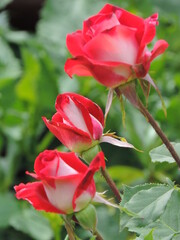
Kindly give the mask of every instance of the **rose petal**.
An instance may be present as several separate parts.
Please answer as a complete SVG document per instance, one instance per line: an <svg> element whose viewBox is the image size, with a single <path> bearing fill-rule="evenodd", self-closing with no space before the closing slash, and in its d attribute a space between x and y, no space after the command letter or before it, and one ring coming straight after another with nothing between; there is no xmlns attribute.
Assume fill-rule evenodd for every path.
<svg viewBox="0 0 180 240"><path fill-rule="evenodd" d="M112 28L116 26L120 25L120 24L115 14L111 12L112 13L104 14L99 14L91 17L83 22L83 35L86 40L86 41L91 39L93 37L104 31Z"/></svg>
<svg viewBox="0 0 180 240"><path fill-rule="evenodd" d="M169 45L165 40L158 40L155 44L153 50L152 49L151 54L150 61L151 61L155 58L161 54L166 50Z"/></svg>
<svg viewBox="0 0 180 240"><path fill-rule="evenodd" d="M102 110L97 104L93 102L89 99L81 95L74 93L64 93L64 95L69 96L71 98L75 99L80 103L87 109L90 114L91 115L92 115L100 122L103 127L104 125L104 116ZM60 107L60 101L61 101L59 97L59 95L56 100L56 110L58 111L60 110L59 105ZM61 95L63 95L62 93Z"/></svg>
<svg viewBox="0 0 180 240"><path fill-rule="evenodd" d="M124 25L120 25L108 31L99 34L87 43L84 47L84 51L90 59L93 59L97 61L104 62L106 61L111 62L121 62L132 65L136 63L135 62L137 57L138 48L137 47L137 43L135 37L135 33L134 29L132 29L122 26Z"/></svg>
<svg viewBox="0 0 180 240"><path fill-rule="evenodd" d="M78 185L81 180L82 177L81 174L77 174L79 175L75 175L72 177L58 179L55 182L55 188L54 188L48 184L44 183L44 186L47 197L52 205L59 209L63 209L64 212L68 213L68 214L73 212L73 208L72 203L73 197Z"/></svg>
<svg viewBox="0 0 180 240"><path fill-rule="evenodd" d="M82 55L83 55L83 49L82 51L83 46L85 43L83 39L82 32L83 31L79 30L75 32L67 35L66 40L66 44L68 49L73 56Z"/></svg>
<svg viewBox="0 0 180 240"><path fill-rule="evenodd" d="M123 83L127 82L127 81L131 75L132 74L131 65L126 64L122 63L117 63L115 64L111 62L106 62L97 63L97 61L92 63L85 58L83 57L76 57L78 58L70 59L69 58L68 63L65 68L65 70L71 77L74 73L80 76L79 73L80 73L82 68L85 67L92 74L90 75L95 77L94 78L102 84L108 87L113 88L117 87L118 86ZM82 74L81 76L87 76Z"/></svg>
<svg viewBox="0 0 180 240"><path fill-rule="evenodd" d="M106 105L105 112L105 119L106 119L110 109L112 103L114 90L110 88L108 94Z"/></svg>
<svg viewBox="0 0 180 240"><path fill-rule="evenodd" d="M65 146L71 150L71 151L78 152L82 151L91 146L92 142L92 140L88 134L79 129L68 126L64 124L59 123L59 124L52 121L47 120L44 116L42 119L48 128Z"/></svg>
<svg viewBox="0 0 180 240"><path fill-rule="evenodd" d="M83 59L79 58L75 57L77 58L70 59L70 58L66 60L66 62L64 66L64 69L67 74L72 78L72 75L77 74L79 76L92 76L91 70L90 72L88 65L90 64L85 65Z"/></svg>
<svg viewBox="0 0 180 240"><path fill-rule="evenodd" d="M101 153L98 153L91 163L88 169L84 175L82 179L77 188L73 198L73 209L77 208L76 207L76 201L81 194L85 191L89 193L92 197L94 197L95 191L95 184L93 178L94 175L96 171L98 171L101 167L104 168L105 168L105 163L104 156L103 152L99 152Z"/></svg>
<svg viewBox="0 0 180 240"><path fill-rule="evenodd" d="M127 142L121 141L115 138L108 136L104 136L101 138L101 142L104 142L109 143L116 146L121 147L133 148L135 147L131 144Z"/></svg>
<svg viewBox="0 0 180 240"><path fill-rule="evenodd" d="M40 210L44 210L47 212L52 212L62 214L66 213L65 212L57 208L50 203L44 190L43 184L40 182L33 182L35 183L22 184L22 183L19 185L14 187L16 194L17 199L22 199L27 201L31 204L32 204L35 209Z"/></svg>
<svg viewBox="0 0 180 240"><path fill-rule="evenodd" d="M60 110L64 113L69 120L76 128L80 129L90 135L91 135L92 131L91 129L91 134L89 131L88 127L89 127L92 129L92 126L90 127L90 123L92 125L90 118L90 117L86 109L82 106L74 99L73 99L66 94L60 94L57 99L56 103L56 107L57 111ZM86 124L86 119L88 122L88 124ZM88 120L89 117L89 122Z"/></svg>

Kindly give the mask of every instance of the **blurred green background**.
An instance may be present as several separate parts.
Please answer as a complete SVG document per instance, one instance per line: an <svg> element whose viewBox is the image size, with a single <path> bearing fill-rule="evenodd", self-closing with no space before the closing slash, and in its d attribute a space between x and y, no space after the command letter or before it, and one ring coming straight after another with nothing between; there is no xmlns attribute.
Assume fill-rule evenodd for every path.
<svg viewBox="0 0 180 240"><path fill-rule="evenodd" d="M25 170L32 171L35 158L42 150L58 148L63 151L67 151L45 127L41 118L43 116L50 118L55 111L54 104L57 94L68 91L77 92L91 99L100 105L104 111L108 90L90 78L76 78L70 79L64 72L64 63L69 55L65 44L66 34L82 27L82 21L100 10L107 1L101 0L65 0L25 0L0 0L0 7L0 240L32 239L39 240L64 239L66 235L60 216L36 211L26 202L15 200L13 186L22 182L33 181L30 177L25 175ZM168 114L166 119L163 113L160 100L156 92L151 88L148 108L168 137L172 141L180 142L180 39L180 0L175 0L120 0L108 1L145 18L155 12L159 13L159 25L157 29L157 38L154 39L153 43L158 39L165 39L170 44L166 52L152 63L150 73L160 90L166 104ZM176 164L154 164L150 162L149 150L161 144L160 140L152 129L138 111L127 102L125 103L126 115L126 127L122 126L122 117L119 101L115 98L107 120L105 131L109 130L116 131L117 135L124 137L138 148L144 151L143 153L127 149L122 149L106 144L101 144L107 158L107 164L110 174L121 191L123 184L132 185L147 182L166 182L166 176L180 184L180 177ZM102 206L97 206L98 217L99 221L98 228L105 240L117 239L126 240L136 237L125 230L119 234L119 213L113 209ZM98 173L95 177L98 191L104 191L108 188L102 177ZM90 239L90 234L77 227L77 235L82 239ZM106 195L112 196L110 189Z"/></svg>

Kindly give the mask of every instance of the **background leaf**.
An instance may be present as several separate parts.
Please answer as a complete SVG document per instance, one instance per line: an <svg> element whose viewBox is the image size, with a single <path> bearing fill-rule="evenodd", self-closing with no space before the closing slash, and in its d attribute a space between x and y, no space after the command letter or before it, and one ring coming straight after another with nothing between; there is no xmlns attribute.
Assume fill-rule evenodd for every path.
<svg viewBox="0 0 180 240"><path fill-rule="evenodd" d="M8 226L12 217L13 216L19 211L19 207L17 203L16 199L15 199L13 194L8 193L2 194L4 193L0 193L0 217L0 228L4 228Z"/></svg>
<svg viewBox="0 0 180 240"><path fill-rule="evenodd" d="M10 222L11 226L12 226L16 229L21 231L29 235L34 239L39 240L48 240L52 239L53 233L49 223L48 220L43 217L41 213L33 209L24 209L23 211L19 211L19 213L13 216L13 217Z"/></svg>
<svg viewBox="0 0 180 240"><path fill-rule="evenodd" d="M175 161L174 159L164 144L160 146L151 150L150 153L149 152L152 162L163 162L174 163ZM180 156L180 143L171 143L173 146L178 155Z"/></svg>

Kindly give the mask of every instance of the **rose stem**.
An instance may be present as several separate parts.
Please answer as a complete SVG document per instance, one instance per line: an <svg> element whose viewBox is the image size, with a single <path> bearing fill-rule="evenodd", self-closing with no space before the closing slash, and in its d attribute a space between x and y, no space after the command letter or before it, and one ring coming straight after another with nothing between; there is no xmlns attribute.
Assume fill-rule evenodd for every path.
<svg viewBox="0 0 180 240"><path fill-rule="evenodd" d="M121 202L121 198L118 188L117 189L116 185L108 173L106 169L101 168L101 172L103 176L110 188L114 194L119 204ZM85 162L89 165L89 162L85 160L86 159L82 157Z"/></svg>
<svg viewBox="0 0 180 240"><path fill-rule="evenodd" d="M140 100L138 102L139 109L143 115L147 118L148 121L154 129L161 139L166 146L169 151L179 167L180 167L180 159L174 148L166 136L160 128L152 116Z"/></svg>
<svg viewBox="0 0 180 240"><path fill-rule="evenodd" d="M136 101L137 105L136 108L141 112L151 125L159 136L164 144L165 144L167 148L176 162L179 167L180 167L180 159L174 148L166 136L160 128L152 116L147 109L143 104L139 98L137 97ZM117 87L115 90L118 98L120 98L121 93Z"/></svg>
<svg viewBox="0 0 180 240"><path fill-rule="evenodd" d="M101 172L107 183L111 189L114 194L116 198L119 203L121 202L121 198L120 193L116 186L114 182L111 178L109 174L106 169L101 168Z"/></svg>
<svg viewBox="0 0 180 240"><path fill-rule="evenodd" d="M71 225L67 219L66 220L66 216L63 216L64 221L66 230L69 238L71 240L75 240L74 232Z"/></svg>
<svg viewBox="0 0 180 240"><path fill-rule="evenodd" d="M96 229L93 233L93 235L96 235L96 239L99 240L103 240L102 236L101 236L97 230Z"/></svg>

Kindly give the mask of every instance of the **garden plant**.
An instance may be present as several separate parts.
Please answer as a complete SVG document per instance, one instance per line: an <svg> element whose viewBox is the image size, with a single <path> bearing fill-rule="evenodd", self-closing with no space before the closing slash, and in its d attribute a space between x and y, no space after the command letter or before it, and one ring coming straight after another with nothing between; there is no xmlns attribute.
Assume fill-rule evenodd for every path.
<svg viewBox="0 0 180 240"><path fill-rule="evenodd" d="M0 172L1 176L0 213L3 217L0 221L0 237L7 239L15 238L20 239L57 240L65 239L74 240L96 239L101 240L119 239L154 240L180 240L180 198L179 177L180 157L179 102L180 75L175 71L180 59L174 59L175 53L168 54L171 43L171 34L167 37L162 29L161 38L157 36L156 29L161 28L161 23L158 19L158 14L145 0L140 8L140 0L130 4L125 1L112 1L108 3L101 1L96 5L96 1L86 3L81 1L64 3L59 0L46 0L42 8L36 34L23 31L14 31L7 23L8 15L4 8L10 1L4 1L0 15L0 43L2 51L0 58L3 71L0 77L0 85L2 104L0 111L1 122L0 129L0 142L1 146ZM170 25L169 33L176 33L174 24L165 17L162 21L168 34L168 23ZM142 13L136 10L136 3L141 11L149 7L149 11ZM180 49L179 41L175 41L174 48ZM77 28L75 20L79 12L81 17L78 21ZM162 13L163 6L154 5ZM175 83L170 79L174 75ZM65 14L72 7L72 12ZM9 232L3 231L9 228ZM87 14L91 10L91 15Z"/></svg>

